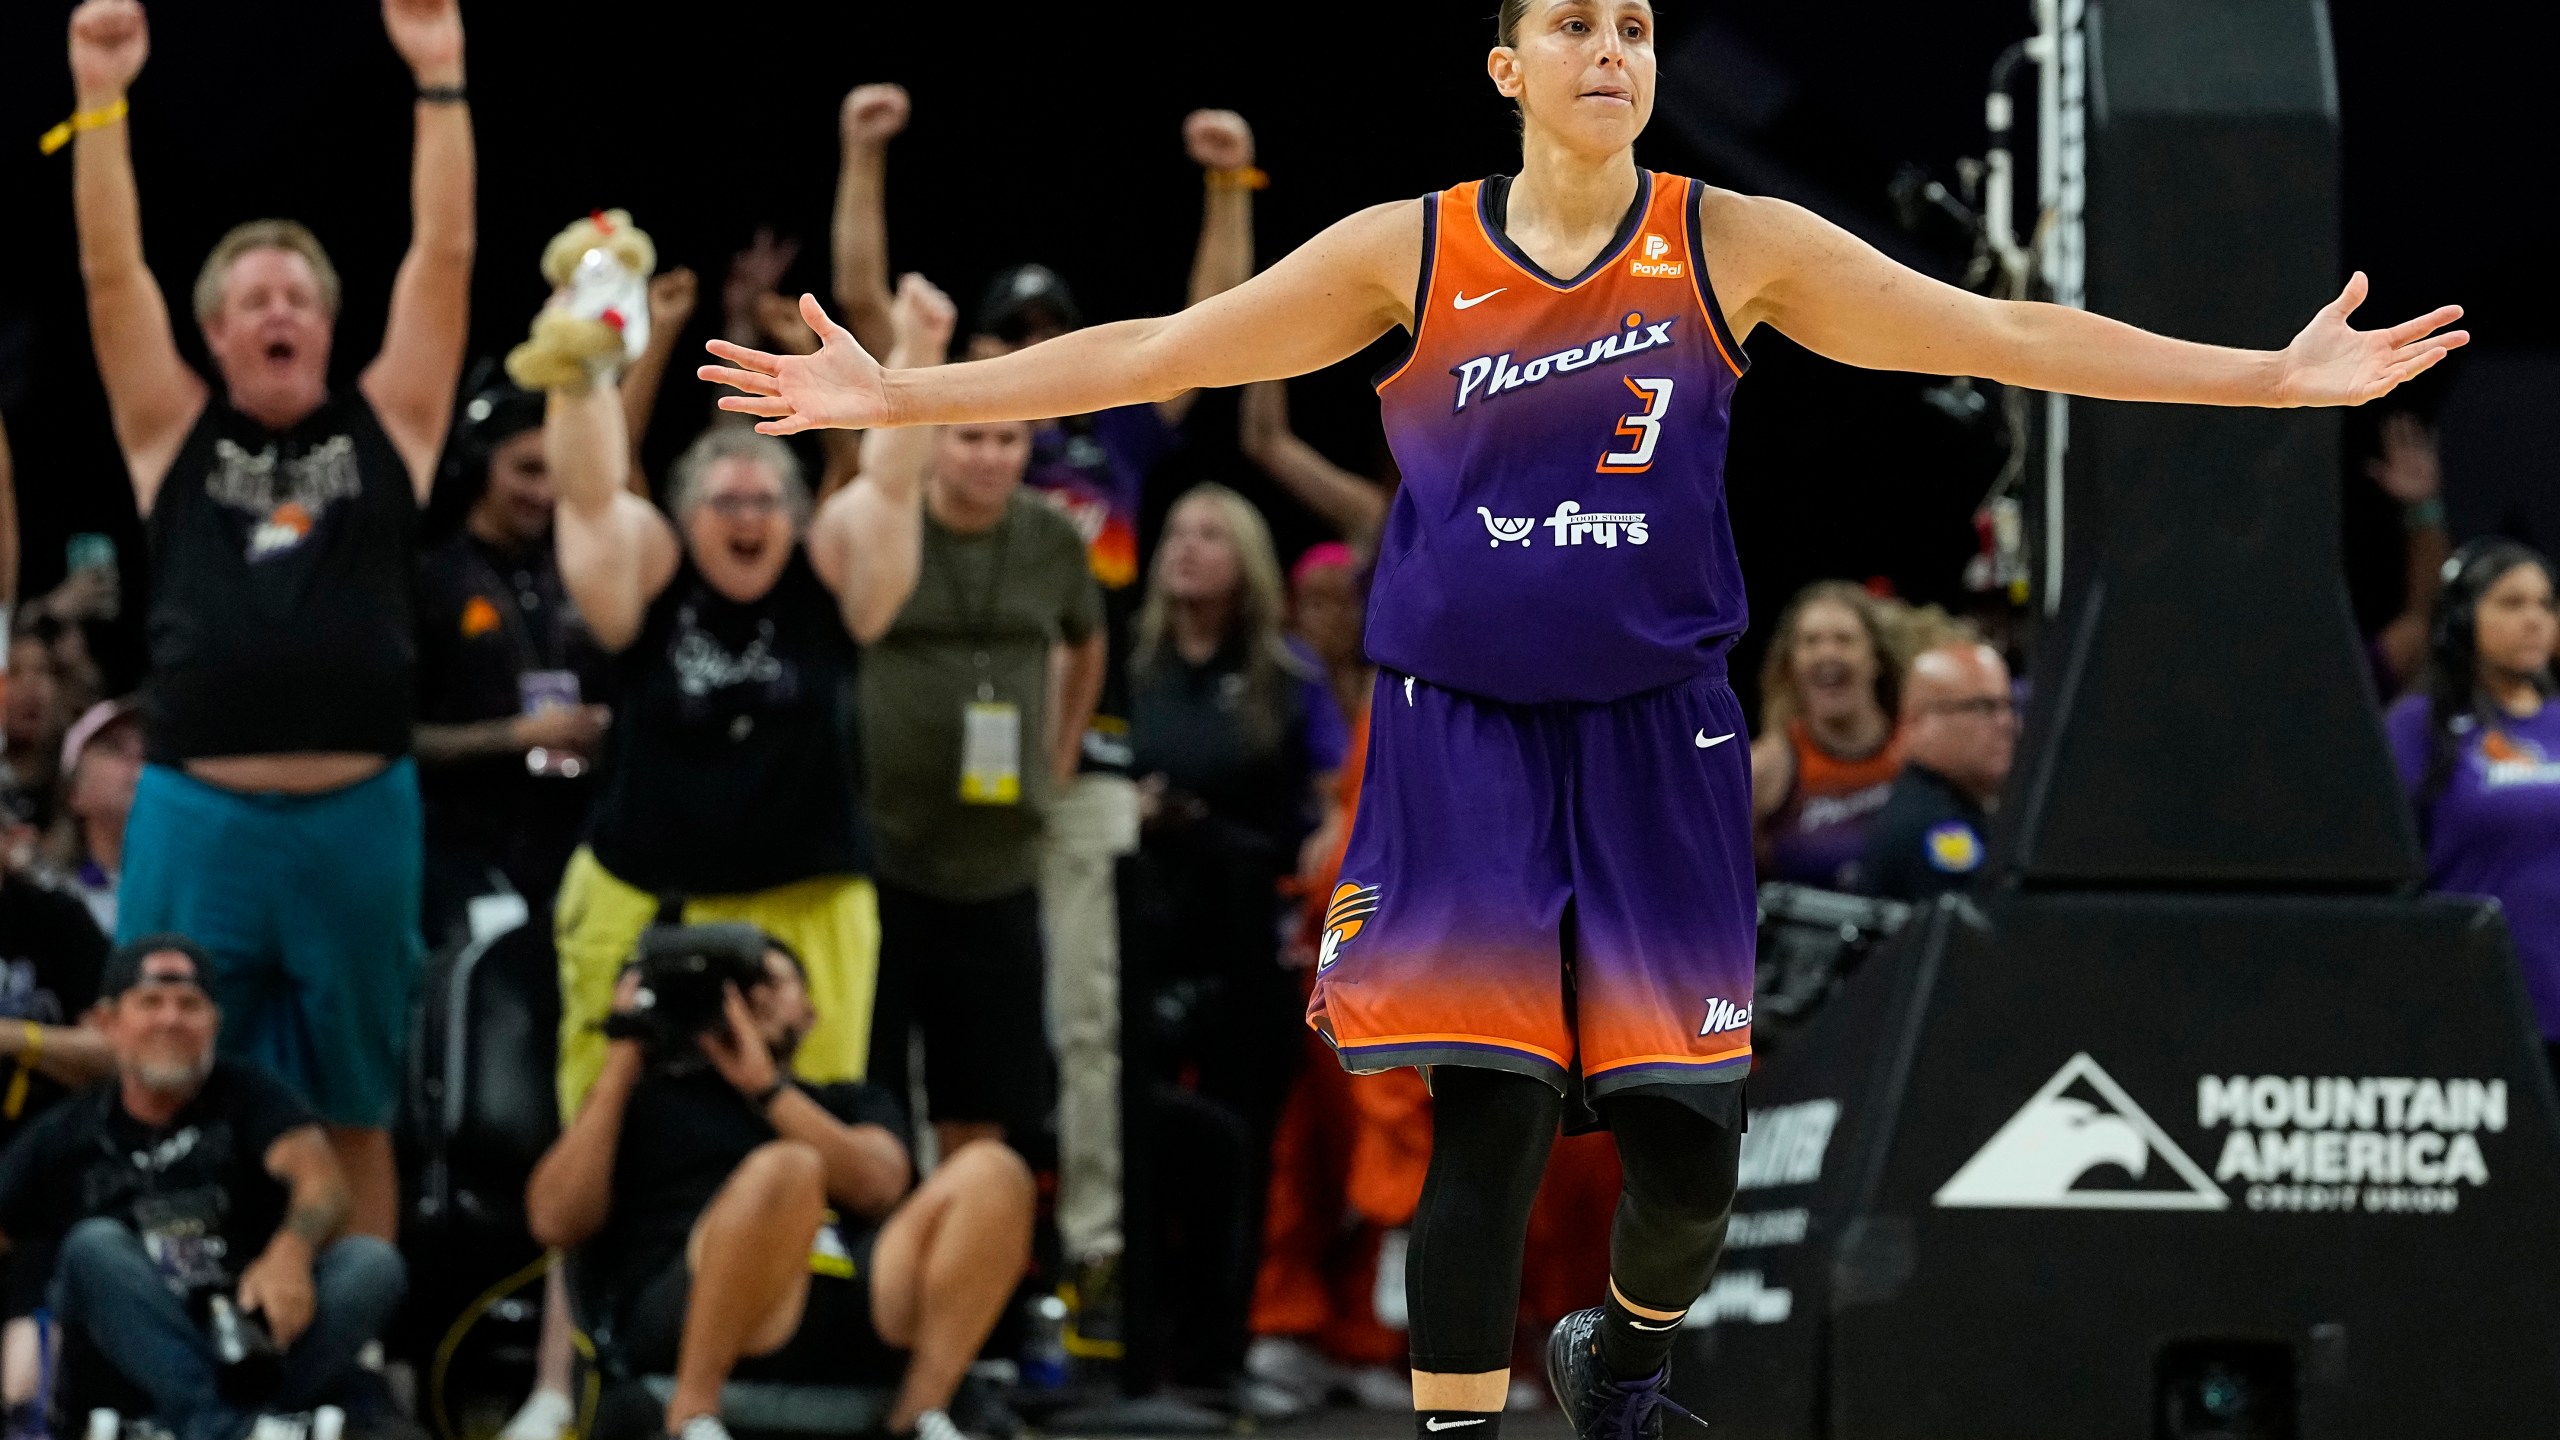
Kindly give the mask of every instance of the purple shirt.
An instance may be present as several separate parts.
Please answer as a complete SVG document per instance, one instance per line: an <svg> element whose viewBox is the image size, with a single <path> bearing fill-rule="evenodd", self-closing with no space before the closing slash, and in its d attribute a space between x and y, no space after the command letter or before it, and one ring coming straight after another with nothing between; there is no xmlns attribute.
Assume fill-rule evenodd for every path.
<svg viewBox="0 0 2560 1440"><path fill-rule="evenodd" d="M1729 407L1742 362L1716 307L1696 238L1694 182L1648 173L1619 235L1579 276L1561 280L1539 269L1501 233L1502 185L1470 183L1425 199L1424 263L1411 357L1379 384L1386 433L1402 475L1379 548L1366 637L1370 657L1390 671L1502 703L1605 702L1721 671L1724 651L1745 626L1745 592L1727 521L1724 481Z"/></svg>
<svg viewBox="0 0 2560 1440"><path fill-rule="evenodd" d="M2531 718L2507 717L2486 730L2464 718L2455 768L2431 816L2420 816L2427 839L2429 886L2437 891L2495 897L2503 907L2525 982L2545 1037L2560 1042L2560 702L2549 701ZM2397 767L2413 799L2427 772L2429 749L2427 698L2411 695L2392 707L2386 722Z"/></svg>

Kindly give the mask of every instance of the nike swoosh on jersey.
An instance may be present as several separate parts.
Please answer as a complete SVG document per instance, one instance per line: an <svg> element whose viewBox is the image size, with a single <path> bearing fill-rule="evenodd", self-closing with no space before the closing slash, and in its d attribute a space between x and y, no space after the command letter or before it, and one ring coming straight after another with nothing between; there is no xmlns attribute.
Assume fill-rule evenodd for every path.
<svg viewBox="0 0 2560 1440"><path fill-rule="evenodd" d="M1673 1330L1683 1322L1676 1320L1659 1324L1648 1324L1640 1320L1631 1319L1629 1323L1634 1328L1639 1330L1656 1332Z"/></svg>
<svg viewBox="0 0 2560 1440"><path fill-rule="evenodd" d="M1505 292L1508 287L1506 286L1471 297L1460 292L1453 297L1452 308L1463 311Z"/></svg>
<svg viewBox="0 0 2560 1440"><path fill-rule="evenodd" d="M1479 1425L1486 1423L1484 1419L1474 1419L1448 1422L1444 1423L1435 1418L1426 1419L1425 1426L1426 1430L1436 1433L1442 1431Z"/></svg>
<svg viewBox="0 0 2560 1440"><path fill-rule="evenodd" d="M1696 747L1702 749L1712 748L1735 738L1734 731L1710 738L1702 728L1697 733L1695 739Z"/></svg>

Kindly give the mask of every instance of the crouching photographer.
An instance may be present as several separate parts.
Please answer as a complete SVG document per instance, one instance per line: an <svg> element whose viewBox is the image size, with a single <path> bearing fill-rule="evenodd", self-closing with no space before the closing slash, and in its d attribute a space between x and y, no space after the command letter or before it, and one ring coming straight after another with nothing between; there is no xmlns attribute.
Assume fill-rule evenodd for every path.
<svg viewBox="0 0 2560 1440"><path fill-rule="evenodd" d="M351 1205L347 1180L315 1115L293 1091L261 1071L214 1058L220 1016L205 988L211 961L190 940L165 934L133 940L107 957L97 1018L117 1059L117 1077L55 1106L0 1154L0 1231L16 1263L52 1256L52 1304L66 1327L151 1401L157 1423L181 1440L239 1440L260 1412L294 1413L339 1400L361 1349L378 1336L405 1291L403 1261L387 1242L343 1233Z"/></svg>
<svg viewBox="0 0 2560 1440"><path fill-rule="evenodd" d="M1034 1194L1027 1167L1001 1143L982 1139L948 1154L922 1186L914 1186L901 1109L884 1089L854 1084L799 1086L788 1077L791 1054L817 1021L797 957L751 925L653 928L617 987L606 1065L576 1116L531 1175L527 1205L533 1235L544 1244L572 1252L579 1309L602 1350L633 1374L673 1372L664 1429L687 1440L726 1440L717 1410L728 1377L898 1386L886 1429L941 1440L959 1435L947 1408L1028 1261Z"/></svg>

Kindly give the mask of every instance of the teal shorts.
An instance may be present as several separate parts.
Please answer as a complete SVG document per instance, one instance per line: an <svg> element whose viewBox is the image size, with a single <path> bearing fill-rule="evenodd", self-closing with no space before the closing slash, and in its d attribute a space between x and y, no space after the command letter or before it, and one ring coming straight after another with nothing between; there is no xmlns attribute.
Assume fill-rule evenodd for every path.
<svg viewBox="0 0 2560 1440"><path fill-rule="evenodd" d="M187 935L213 956L212 995L221 1011L219 1049L226 1058L258 1064L300 1090L332 1126L385 1127L399 1106L412 998L423 958L418 925L422 866L422 816L414 762L404 758L377 775L336 791L310 795L231 792L156 763L143 769L128 821L119 902L119 941L164 931Z"/></svg>

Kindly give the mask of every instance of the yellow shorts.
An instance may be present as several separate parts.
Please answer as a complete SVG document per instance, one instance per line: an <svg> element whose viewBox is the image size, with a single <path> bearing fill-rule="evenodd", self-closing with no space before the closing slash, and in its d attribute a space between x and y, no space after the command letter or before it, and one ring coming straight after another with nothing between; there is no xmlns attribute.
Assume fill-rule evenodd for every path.
<svg viewBox="0 0 2560 1440"><path fill-rule="evenodd" d="M873 884L864 877L830 875L748 894L690 897L683 910L686 923L741 922L755 924L787 944L803 960L817 1023L800 1047L792 1067L798 1078L811 1083L853 1082L866 1073L880 936ZM562 1004L556 1077L562 1123L573 1116L603 1067L607 1043L600 1026L610 1012L615 985L643 930L657 918L658 898L611 875L583 845L574 853L561 882L554 918Z"/></svg>

